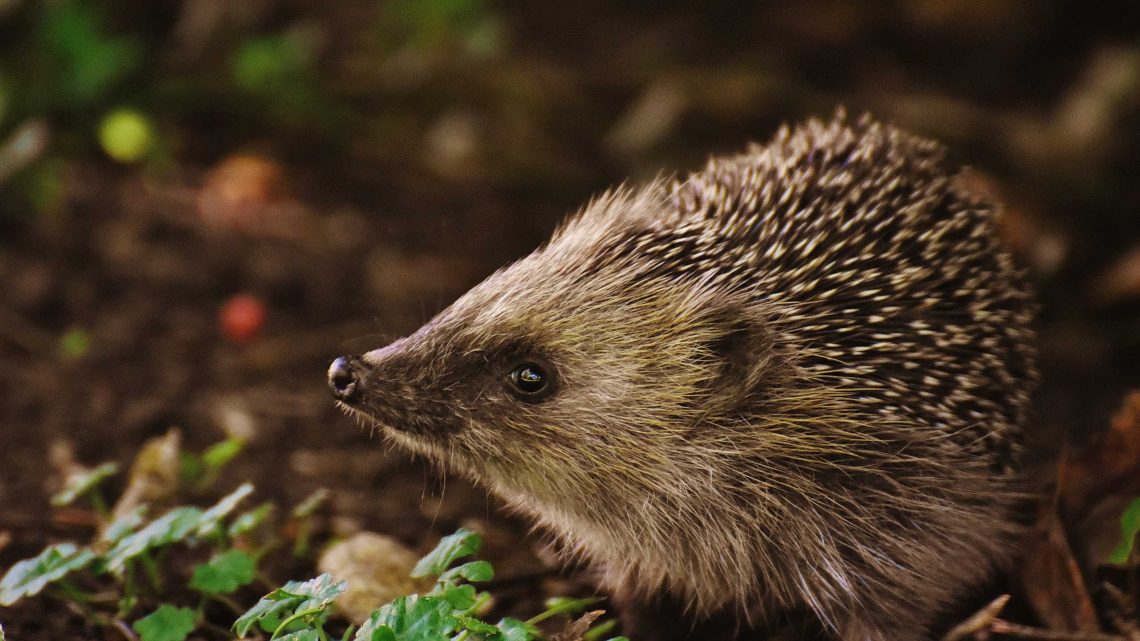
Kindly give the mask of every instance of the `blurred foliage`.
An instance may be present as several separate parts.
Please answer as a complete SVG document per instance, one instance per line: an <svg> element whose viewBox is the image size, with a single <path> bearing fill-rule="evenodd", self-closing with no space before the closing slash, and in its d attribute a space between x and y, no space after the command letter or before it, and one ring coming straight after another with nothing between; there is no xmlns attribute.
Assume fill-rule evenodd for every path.
<svg viewBox="0 0 1140 641"><path fill-rule="evenodd" d="M464 48L470 53L481 56L492 55L501 45L503 26L501 21L490 13L483 0L395 0L385 4L383 18L379 24L378 34L381 47L390 52L405 47L428 51L457 47Z"/></svg>
<svg viewBox="0 0 1140 641"><path fill-rule="evenodd" d="M187 0L174 7L110 0L8 0L0 5L0 198L16 198L14 211L51 212L62 195L61 184L69 163L102 152L118 163L144 162L151 170L167 165L166 157L210 146L195 135L204 124L219 123L229 139L288 134L335 148L353 141L375 112L364 104L353 104L357 85L368 83L387 58L408 50L424 53L458 49L465 55L485 58L500 47L504 25L480 0L399 0L368 11L367 18L342 35L327 21L287 15L272 3L256 2L236 4L206 0ZM28 152L26 140L18 138L22 127L31 122L46 123L44 143ZM339 68L345 57L371 61L344 77Z"/></svg>
<svg viewBox="0 0 1140 641"><path fill-rule="evenodd" d="M36 28L32 32L29 69L34 75L21 84L26 96L25 110L36 113L79 110L98 105L107 99L141 67L143 50L139 36L110 34L99 5L75 0L61 0L39 4L32 9L39 12Z"/></svg>
<svg viewBox="0 0 1140 641"><path fill-rule="evenodd" d="M59 347L62 354L69 359L75 359L80 358L86 354L89 348L90 339L88 334L83 329L77 328L73 328L64 334L60 339Z"/></svg>
<svg viewBox="0 0 1140 641"><path fill-rule="evenodd" d="M104 5L76 0L25 2L3 18L5 41L0 59L0 141L0 189L8 177L21 203L36 212L52 212L62 195L66 156L90 151L98 145L95 123L106 106L129 91L129 83L140 79L147 53L142 36L135 34L120 35L110 28ZM29 141L27 131L29 122L43 123L39 138Z"/></svg>
<svg viewBox="0 0 1140 641"><path fill-rule="evenodd" d="M316 67L316 53L300 32L291 33L255 38L238 45L231 66L231 77L236 88L260 102L272 119L292 124L300 124L306 120L321 117L321 94Z"/></svg>

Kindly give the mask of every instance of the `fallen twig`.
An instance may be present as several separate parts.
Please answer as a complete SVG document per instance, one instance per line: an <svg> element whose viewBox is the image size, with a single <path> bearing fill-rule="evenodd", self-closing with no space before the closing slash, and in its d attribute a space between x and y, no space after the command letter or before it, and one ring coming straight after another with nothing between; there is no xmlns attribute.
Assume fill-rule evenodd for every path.
<svg viewBox="0 0 1140 641"><path fill-rule="evenodd" d="M138 641L138 637L130 627L123 621L117 618L112 621L111 627L118 632L128 641Z"/></svg>
<svg viewBox="0 0 1140 641"><path fill-rule="evenodd" d="M1096 632L1060 630L1050 630L1013 623L1002 619L995 619L990 622L989 630L994 633L1025 639L1044 641L1128 641L1125 636Z"/></svg>
<svg viewBox="0 0 1140 641"><path fill-rule="evenodd" d="M944 635L943 641L960 641L974 635L979 632L989 629L992 623L1011 598L1009 594L1003 594L954 627Z"/></svg>

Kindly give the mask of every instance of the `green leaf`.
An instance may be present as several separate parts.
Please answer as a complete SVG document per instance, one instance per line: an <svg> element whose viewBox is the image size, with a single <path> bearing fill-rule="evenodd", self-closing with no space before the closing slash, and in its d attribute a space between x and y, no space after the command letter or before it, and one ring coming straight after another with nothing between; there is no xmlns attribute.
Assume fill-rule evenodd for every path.
<svg viewBox="0 0 1140 641"><path fill-rule="evenodd" d="M172 509L143 528L122 538L103 557L103 570L118 572L124 568L127 562L145 553L150 549L186 539L201 526L203 512L199 508L187 506Z"/></svg>
<svg viewBox="0 0 1140 641"><path fill-rule="evenodd" d="M189 484L193 482L198 481L204 476L206 467L200 457L193 453L187 452L179 452L180 478L184 483Z"/></svg>
<svg viewBox="0 0 1140 641"><path fill-rule="evenodd" d="M203 512L200 518L200 523L196 530L197 536L207 536L219 528L221 520L234 510L238 504L254 490L253 485L249 483L245 483Z"/></svg>
<svg viewBox="0 0 1140 641"><path fill-rule="evenodd" d="M397 640L404 641L435 641L446 638L460 627L460 623L453 613L451 604L446 599L431 596L410 595L398 598L392 602L381 607L378 612L377 629L381 626L389 628Z"/></svg>
<svg viewBox="0 0 1140 641"><path fill-rule="evenodd" d="M453 534L443 538L434 550L420 560L413 569L411 576L417 578L428 576L438 576L444 573L456 560L476 553L482 545L481 535L468 529L462 528Z"/></svg>
<svg viewBox="0 0 1140 641"><path fill-rule="evenodd" d="M307 628L275 637L275 641L322 641L321 633L317 630L311 628Z"/></svg>
<svg viewBox="0 0 1140 641"><path fill-rule="evenodd" d="M494 571L492 566L489 562L480 560L469 562L446 571L438 578L441 583L449 582L453 582L461 578L467 581L474 582L484 582L493 579L494 575Z"/></svg>
<svg viewBox="0 0 1140 641"><path fill-rule="evenodd" d="M107 525L99 535L99 542L113 545L117 543L125 536L134 531L143 521L148 508L147 504L142 504L135 507L130 511L114 520Z"/></svg>
<svg viewBox="0 0 1140 641"><path fill-rule="evenodd" d="M78 547L70 542L47 546L40 554L33 558L23 560L13 565L0 581L0 605L9 606L24 596L32 596L40 592L45 586L62 578L71 572L83 568L97 556L90 550Z"/></svg>
<svg viewBox="0 0 1140 641"><path fill-rule="evenodd" d="M1140 531L1140 497L1138 497L1129 504L1120 517L1121 539L1117 546L1110 555L1108 562L1117 565L1126 565L1131 558L1137 535Z"/></svg>
<svg viewBox="0 0 1140 641"><path fill-rule="evenodd" d="M502 629L470 616L465 616L460 618L462 627L476 635L484 637L495 638L502 636Z"/></svg>
<svg viewBox="0 0 1140 641"><path fill-rule="evenodd" d="M507 617L501 620L497 626L502 632L504 641L531 641L540 637L540 631L530 623Z"/></svg>
<svg viewBox="0 0 1140 641"><path fill-rule="evenodd" d="M586 633L582 635L582 641L599 641L608 633L618 626L618 621L615 619L607 619L590 628Z"/></svg>
<svg viewBox="0 0 1140 641"><path fill-rule="evenodd" d="M207 594L229 594L254 580L256 573L256 564L254 559L244 551L233 549L216 556L207 563L196 566L189 584L191 588Z"/></svg>
<svg viewBox="0 0 1140 641"><path fill-rule="evenodd" d="M361 626L353 637L353 641L396 641L396 636L392 629L380 623L380 611L376 610L371 613L369 617Z"/></svg>
<svg viewBox="0 0 1140 641"><path fill-rule="evenodd" d="M163 604L158 609L134 623L132 627L140 636L141 641L183 641L197 625L198 615L194 609L185 607L181 608L168 604Z"/></svg>
<svg viewBox="0 0 1140 641"><path fill-rule="evenodd" d="M451 604L452 608L459 613L465 613L471 610L475 606L476 600L476 591L474 587L470 585L460 585L458 586L452 586L437 592L433 591L432 596L437 596L442 598Z"/></svg>
<svg viewBox="0 0 1140 641"><path fill-rule="evenodd" d="M84 473L69 475L62 490L51 498L51 504L58 507L68 505L95 488L103 481L118 471L118 465L112 462L106 462Z"/></svg>
<svg viewBox="0 0 1140 641"><path fill-rule="evenodd" d="M300 583L291 581L283 587L275 590L259 600L256 604L237 619L231 628L240 638L244 638L250 629L256 624L265 632L272 632L279 626L282 621L297 610L297 606L304 600L303 596L292 593L288 590Z"/></svg>
<svg viewBox="0 0 1140 641"><path fill-rule="evenodd" d="M271 502L266 502L255 508L239 515L230 525L227 533L230 538L235 538L243 535L253 530L265 520L274 507Z"/></svg>
<svg viewBox="0 0 1140 641"><path fill-rule="evenodd" d="M336 581L330 574L323 574L306 582L290 581L284 586L275 590L264 597L234 623L233 630L242 638L254 624L258 624L265 632L273 632L284 620L297 613L308 610L322 611L338 596L345 591L347 585L345 581Z"/></svg>
<svg viewBox="0 0 1140 641"><path fill-rule="evenodd" d="M206 467L211 468L215 470L224 466L230 462L244 447L244 441L236 438L230 438L217 443L210 447L202 454L201 458Z"/></svg>

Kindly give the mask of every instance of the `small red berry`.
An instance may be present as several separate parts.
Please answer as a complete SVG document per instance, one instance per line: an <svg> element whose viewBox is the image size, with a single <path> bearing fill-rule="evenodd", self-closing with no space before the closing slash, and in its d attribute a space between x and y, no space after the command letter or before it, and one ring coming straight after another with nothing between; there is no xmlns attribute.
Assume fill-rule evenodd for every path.
<svg viewBox="0 0 1140 641"><path fill-rule="evenodd" d="M220 327L223 334L230 341L236 343L246 343L256 338L259 334L264 324L266 316L265 304L256 296L249 294L238 294L229 298L220 309L218 317Z"/></svg>

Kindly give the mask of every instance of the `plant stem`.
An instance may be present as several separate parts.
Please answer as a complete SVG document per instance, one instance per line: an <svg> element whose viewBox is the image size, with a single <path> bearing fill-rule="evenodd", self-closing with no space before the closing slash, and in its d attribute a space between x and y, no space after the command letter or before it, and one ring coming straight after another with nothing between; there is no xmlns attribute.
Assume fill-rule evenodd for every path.
<svg viewBox="0 0 1140 641"><path fill-rule="evenodd" d="M217 594L205 595L207 599L214 601L223 605L237 615L243 614L248 608L244 607L240 605L232 599L224 595Z"/></svg>
<svg viewBox="0 0 1140 641"><path fill-rule="evenodd" d="M128 561L124 571L124 587L123 594L119 601L119 616L124 616L132 609L137 601L135 574L136 569L133 561ZM130 607L124 607L129 604Z"/></svg>
<svg viewBox="0 0 1140 641"><path fill-rule="evenodd" d="M312 527L311 518L307 517L298 523L297 534L293 548L292 553L295 558L301 558L308 555L309 549L309 541L311 534Z"/></svg>
<svg viewBox="0 0 1140 641"><path fill-rule="evenodd" d="M97 487L90 492L90 500L93 508L100 518L102 522L100 526L101 527L105 525L109 519L110 513L102 494Z"/></svg>
<svg viewBox="0 0 1140 641"><path fill-rule="evenodd" d="M72 584L70 580L64 578L56 582L57 587L66 595L67 599L86 606L91 601L91 595L79 589Z"/></svg>
<svg viewBox="0 0 1140 641"><path fill-rule="evenodd" d="M557 615L565 613L579 611L598 602L598 598L588 598L584 599L569 599L561 602L541 613L527 620L526 623L533 625Z"/></svg>
<svg viewBox="0 0 1140 641"><path fill-rule="evenodd" d="M150 554L142 554L139 558L156 592L162 592L162 582L157 562Z"/></svg>
<svg viewBox="0 0 1140 641"><path fill-rule="evenodd" d="M271 640L277 638L286 628L293 621L312 614L318 614L324 611L324 608L311 608L296 613L285 619L274 631L270 638ZM317 630L322 630L319 625Z"/></svg>

